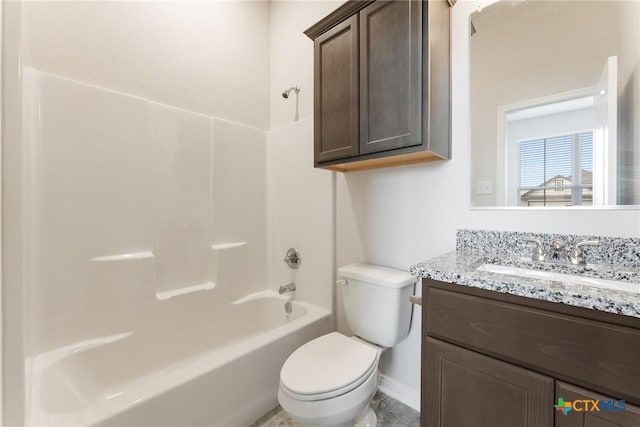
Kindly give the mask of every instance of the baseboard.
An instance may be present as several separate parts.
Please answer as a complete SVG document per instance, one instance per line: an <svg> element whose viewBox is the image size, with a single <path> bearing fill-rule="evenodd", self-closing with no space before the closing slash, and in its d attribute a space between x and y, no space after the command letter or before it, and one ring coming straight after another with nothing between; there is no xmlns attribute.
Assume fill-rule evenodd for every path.
<svg viewBox="0 0 640 427"><path fill-rule="evenodd" d="M380 374L379 379L378 389L383 393L420 412L420 391L412 388L387 376Z"/></svg>

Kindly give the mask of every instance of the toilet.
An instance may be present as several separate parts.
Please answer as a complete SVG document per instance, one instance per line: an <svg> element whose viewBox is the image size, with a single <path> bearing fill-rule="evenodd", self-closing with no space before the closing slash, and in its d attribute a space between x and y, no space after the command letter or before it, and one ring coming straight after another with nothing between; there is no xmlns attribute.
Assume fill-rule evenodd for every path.
<svg viewBox="0 0 640 427"><path fill-rule="evenodd" d="M343 289L343 302L348 325L355 335L351 337L335 332L324 335L301 346L288 357L281 370L278 397L279 403L292 419L302 426L376 427L377 423L375 414L369 405L378 385L378 365L381 354L386 349L394 346L407 336L410 326L412 306L409 299L413 292L416 279L406 272L386 267L362 264L352 264L339 268L338 273Z"/></svg>

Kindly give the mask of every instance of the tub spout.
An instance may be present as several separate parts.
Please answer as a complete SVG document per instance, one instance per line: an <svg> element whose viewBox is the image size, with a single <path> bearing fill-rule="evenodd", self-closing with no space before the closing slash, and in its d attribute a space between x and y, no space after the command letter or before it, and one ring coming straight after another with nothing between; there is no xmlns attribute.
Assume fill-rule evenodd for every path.
<svg viewBox="0 0 640 427"><path fill-rule="evenodd" d="M280 286L279 290L279 294L283 294L288 292L292 292L296 290L296 286L294 282L288 284Z"/></svg>

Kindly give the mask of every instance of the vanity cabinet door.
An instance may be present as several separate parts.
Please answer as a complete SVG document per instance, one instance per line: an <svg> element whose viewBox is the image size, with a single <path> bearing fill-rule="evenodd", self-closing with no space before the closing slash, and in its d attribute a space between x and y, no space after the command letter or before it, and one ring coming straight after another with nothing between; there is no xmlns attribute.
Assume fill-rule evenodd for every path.
<svg viewBox="0 0 640 427"><path fill-rule="evenodd" d="M358 115L358 69L358 16L354 15L326 32L315 39L314 51L315 56L314 119L315 163L349 157L358 155L358 128L359 124Z"/></svg>
<svg viewBox="0 0 640 427"><path fill-rule="evenodd" d="M422 1L377 1L360 11L360 154L372 153L422 144L421 128L422 124L422 63Z"/></svg>
<svg viewBox="0 0 640 427"><path fill-rule="evenodd" d="M559 411L555 412L555 423L556 427L636 427L640 426L640 407L625 403L625 410L620 412L606 411L568 411L566 415ZM601 395L588 390L561 382L557 382L555 401L557 404L559 397L566 401L588 400L613 401L618 402L618 399ZM578 408L582 409L590 405L581 403Z"/></svg>
<svg viewBox="0 0 640 427"><path fill-rule="evenodd" d="M554 380L546 376L452 345L430 338L426 338L423 369L422 425L426 427L476 427L481 426L504 427L552 427L554 420L553 400L554 392Z"/></svg>

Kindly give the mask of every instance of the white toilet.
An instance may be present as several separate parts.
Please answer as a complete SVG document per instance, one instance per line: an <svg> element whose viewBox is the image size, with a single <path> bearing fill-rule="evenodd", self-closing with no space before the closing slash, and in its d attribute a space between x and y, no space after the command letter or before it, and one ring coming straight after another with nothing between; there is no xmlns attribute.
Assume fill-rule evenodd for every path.
<svg viewBox="0 0 640 427"><path fill-rule="evenodd" d="M413 292L416 279L408 273L385 267L361 264L353 264L339 268L338 272L343 281L343 302L348 324L356 336L348 337L336 332L329 333L305 344L292 353L281 368L278 396L279 403L294 421L305 426L351 426L373 427L377 425L375 413L370 409L369 404L377 388L379 358L385 348L392 347L405 338L409 331L412 307L409 298Z"/></svg>

